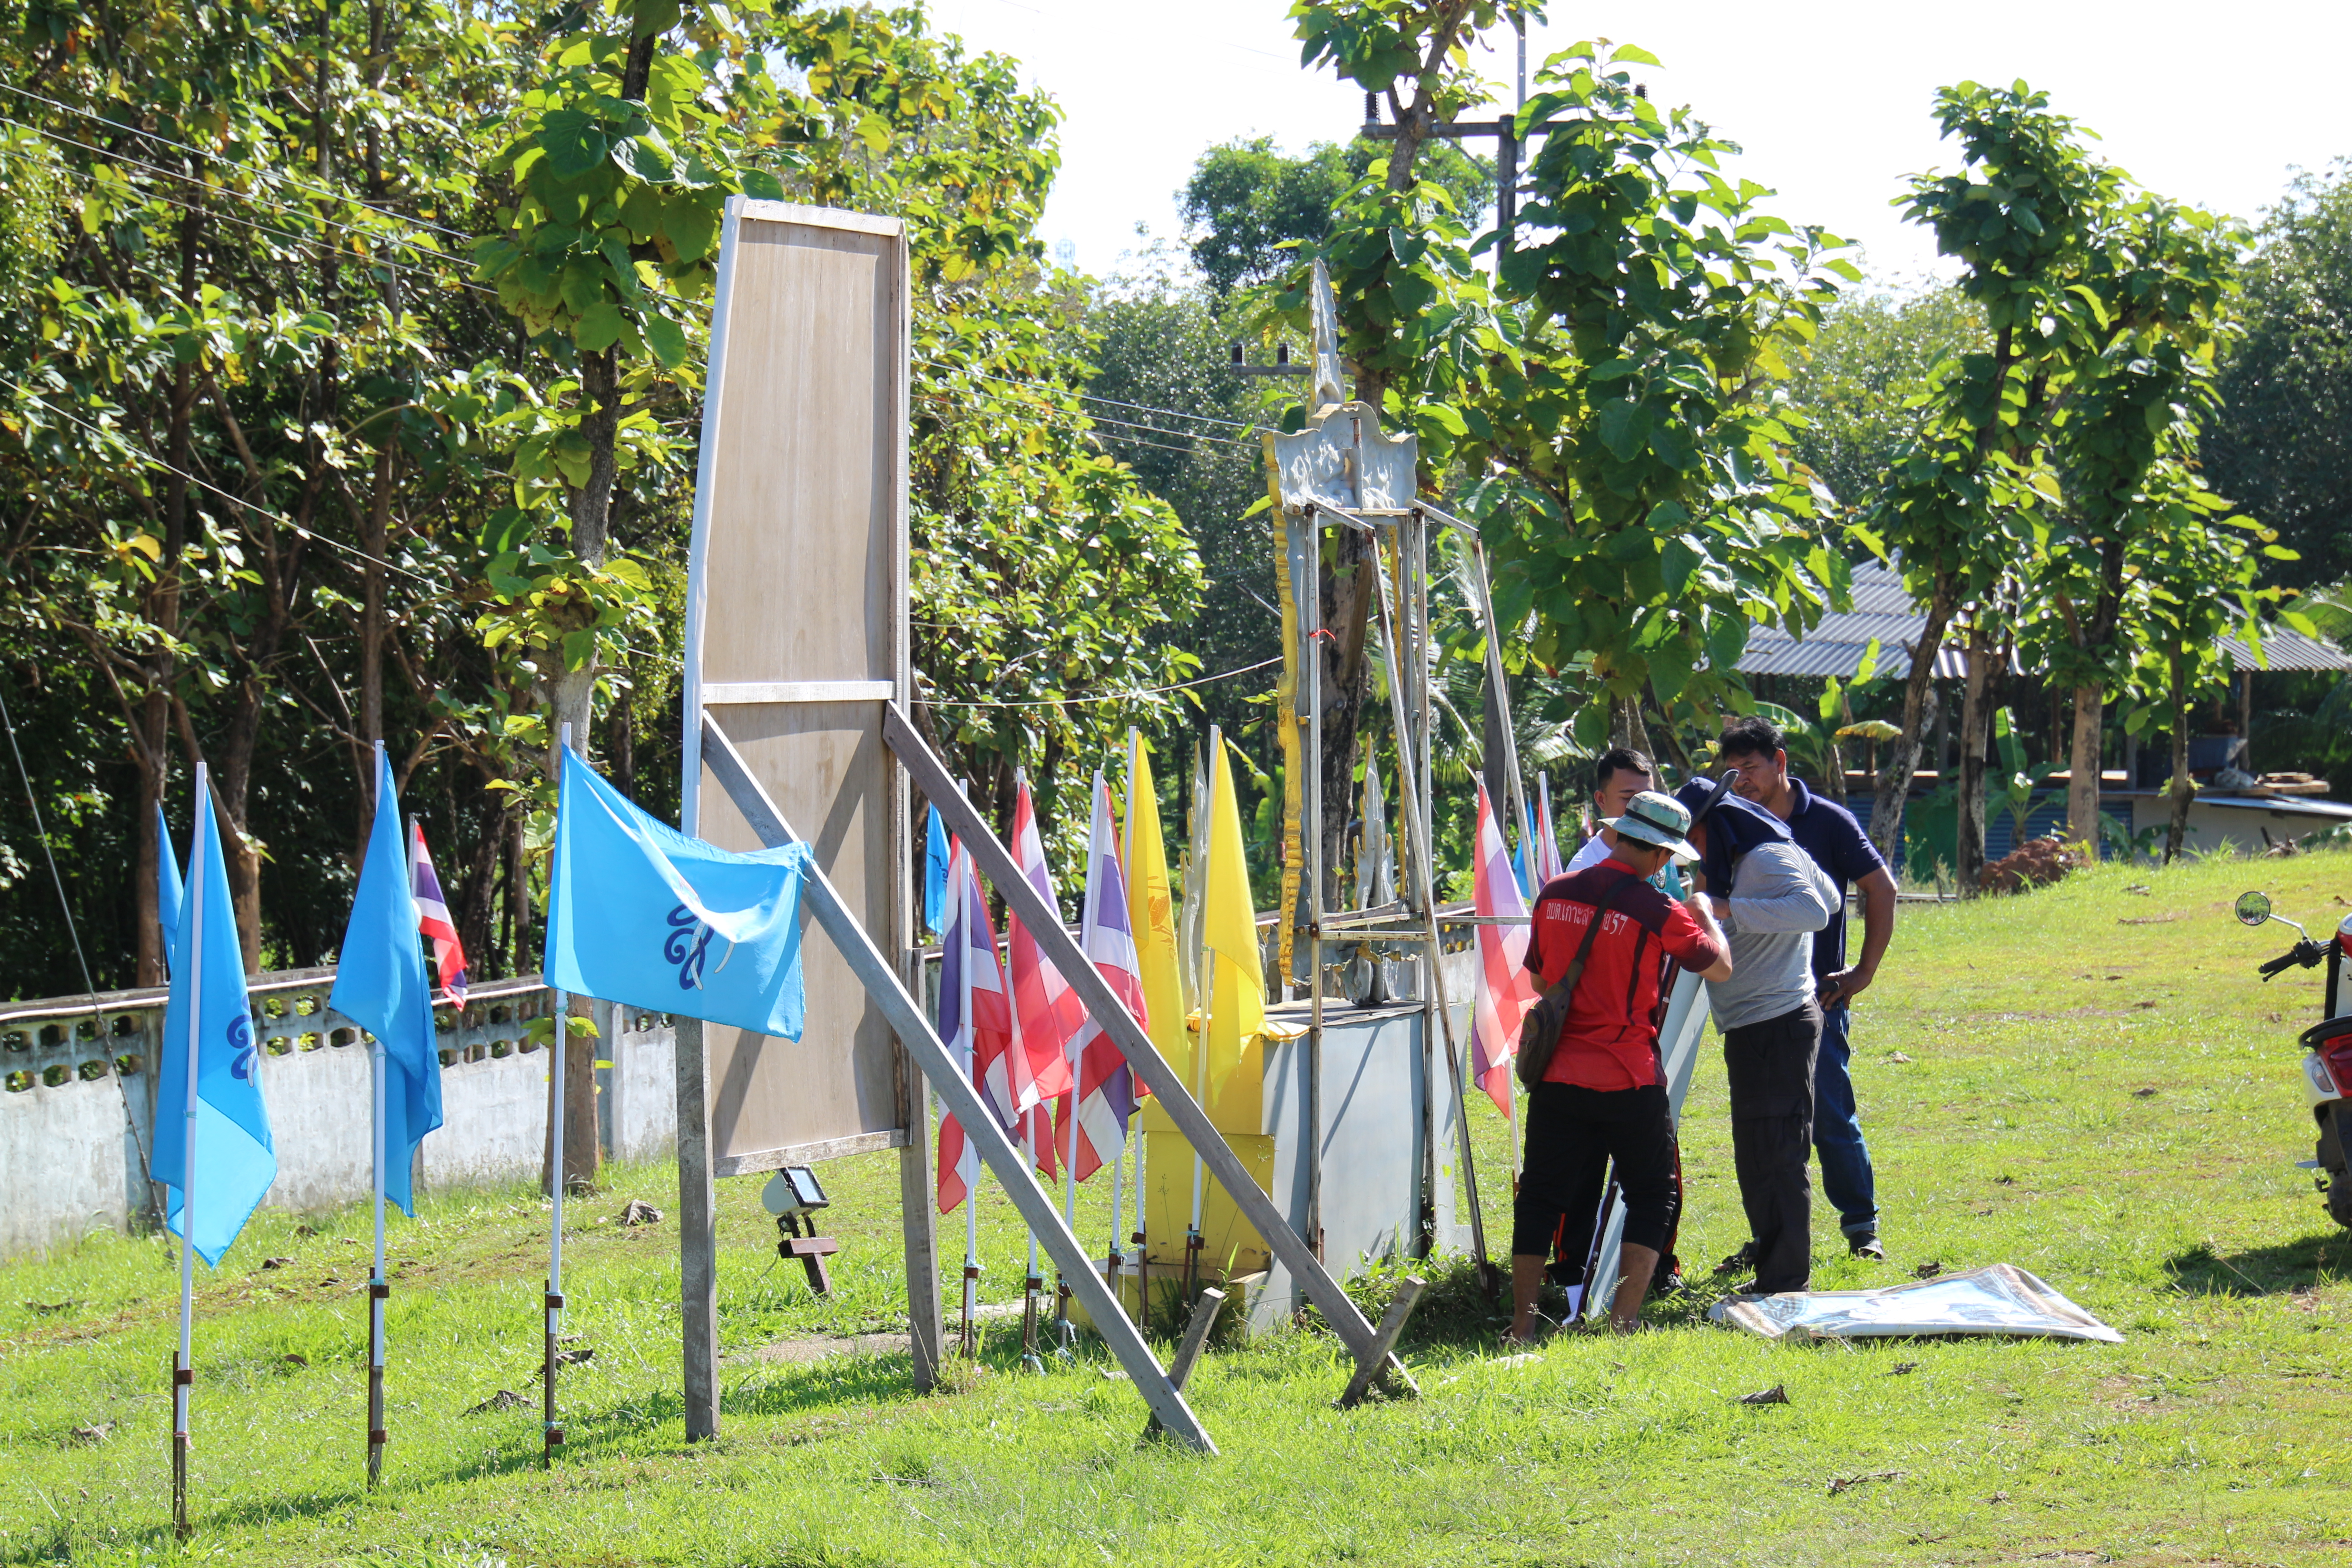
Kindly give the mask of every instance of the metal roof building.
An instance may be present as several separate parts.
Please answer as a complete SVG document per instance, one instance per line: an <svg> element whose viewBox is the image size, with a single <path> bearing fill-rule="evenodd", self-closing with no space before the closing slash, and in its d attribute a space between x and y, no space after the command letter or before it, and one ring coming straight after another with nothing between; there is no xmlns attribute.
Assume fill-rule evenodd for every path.
<svg viewBox="0 0 2352 1568"><path fill-rule="evenodd" d="M1883 563L1874 561L1853 567L1851 612L1828 614L1801 640L1778 627L1757 626L1737 668L1743 674L1851 678L1858 673L1864 652L1874 638L1879 646L1878 674L1895 679L1908 675L1910 653L1926 618L1904 588L1900 577ZM2352 656L2286 627L2273 626L2265 629L2259 659L2237 638L2221 638L2215 646L2241 672L2352 670ZM1938 679L1965 679L1965 649L1948 637L1937 652L1935 673ZM2021 670L2012 654L2012 673Z"/></svg>

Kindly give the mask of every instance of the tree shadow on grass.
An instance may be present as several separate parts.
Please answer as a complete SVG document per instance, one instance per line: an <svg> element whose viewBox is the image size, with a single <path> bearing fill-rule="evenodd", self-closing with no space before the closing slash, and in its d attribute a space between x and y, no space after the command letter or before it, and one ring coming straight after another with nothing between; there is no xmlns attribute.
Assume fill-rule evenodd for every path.
<svg viewBox="0 0 2352 1568"><path fill-rule="evenodd" d="M2199 1244L2168 1259L2164 1266L2175 1289L2189 1294L2257 1298L2287 1292L2318 1284L2323 1279L2342 1279L2352 1275L2352 1235L2339 1229L2315 1233L2291 1242L2227 1254L2217 1253L2210 1245Z"/></svg>

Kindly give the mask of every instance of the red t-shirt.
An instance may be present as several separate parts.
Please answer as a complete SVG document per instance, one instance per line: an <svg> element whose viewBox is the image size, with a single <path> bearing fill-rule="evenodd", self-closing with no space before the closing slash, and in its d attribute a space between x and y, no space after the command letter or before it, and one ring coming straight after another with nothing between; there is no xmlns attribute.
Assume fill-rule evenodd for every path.
<svg viewBox="0 0 2352 1568"><path fill-rule="evenodd" d="M1692 970L1706 970L1719 961L1721 949L1684 907L1642 879L1616 891L1592 947L1545 1080L1610 1091L1658 1083L1656 1044L1661 973L1667 957ZM1580 944L1599 901L1613 882L1634 875L1622 862L1612 858L1580 872L1556 879L1542 888L1535 906L1525 966L1547 992L1564 975Z"/></svg>

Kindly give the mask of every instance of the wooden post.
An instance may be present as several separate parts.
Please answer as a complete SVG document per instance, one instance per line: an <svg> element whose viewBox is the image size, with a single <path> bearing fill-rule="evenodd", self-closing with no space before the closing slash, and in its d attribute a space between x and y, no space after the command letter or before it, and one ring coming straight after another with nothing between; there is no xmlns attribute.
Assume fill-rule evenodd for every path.
<svg viewBox="0 0 2352 1568"><path fill-rule="evenodd" d="M1161 1107L1254 1229L1297 1279L1354 1357L1376 1355L1374 1331L1344 1290L1249 1173L1175 1071L1060 922L1060 919L1018 868L992 827L956 790L947 770L894 703L885 712L884 739L973 856L978 868L1037 939L1044 956L1055 963L1096 1023L1150 1086ZM1412 1388L1401 1365L1388 1369L1392 1379ZM1035 1182L1025 1177L1013 1189L1038 1192ZM738 761L734 768L746 784L752 783ZM933 1079L944 1100L951 1087ZM1045 1205L1058 1229L1060 1215ZM706 741L715 728L706 717ZM1088 1313L1098 1316L1093 1301L1087 1300Z"/></svg>
<svg viewBox="0 0 2352 1568"><path fill-rule="evenodd" d="M1426 1283L1423 1279L1410 1276L1402 1281L1376 1330L1378 1357L1361 1362L1338 1404L1343 1408L1352 1407L1368 1396L1379 1373L1391 1358L1393 1347Z"/></svg>
<svg viewBox="0 0 2352 1568"><path fill-rule="evenodd" d="M1075 1290L1107 1344L1166 1427L1203 1452L1216 1453L1215 1446L1120 1308L1108 1285L1090 1268L1086 1252L969 1079L961 1073L924 1013L814 857L807 862L805 893L811 911L971 1141ZM721 727L706 713L702 721L703 760L762 842L772 846L803 842L770 801ZM1024 878L997 873L1012 862L992 835L984 840L1003 867L983 867L1001 891L1024 890L1031 905L1024 918L1043 938L1049 931L1072 951L1067 958L1048 951L1066 974L1076 973L1108 991L1057 921L1040 918L1043 898ZM947 813L969 816L969 807L952 786L916 773L916 784ZM886 726L903 723L895 706L886 710ZM1133 1019L1113 1000L1110 1006L1131 1025ZM1164 1072L1154 1085L1174 1081Z"/></svg>
<svg viewBox="0 0 2352 1568"><path fill-rule="evenodd" d="M717 1369L715 1192L711 1170L707 1050L702 1020L680 1015L675 1017L677 1117L684 1408L686 1433L689 1442L715 1438L719 1431Z"/></svg>
<svg viewBox="0 0 2352 1568"><path fill-rule="evenodd" d="M1459 1094L1463 1070L1443 974L1443 947L1434 901L1434 874L1429 834L1430 821L1421 777L1408 749L1399 748L1401 810L1408 825L1407 842L1414 861L1428 952L1430 997L1444 1046L1449 1082L1445 1094ZM1473 1145L1465 1115L1456 1115L1465 1189L1468 1195L1474 1252L1482 1285L1491 1296L1500 1289L1499 1273L1487 1253ZM1384 651L1391 671L1390 685L1393 721L1400 734L1410 733L1397 674L1400 645L1395 607L1391 603L1387 578L1378 568L1377 534L1372 534L1375 591ZM1437 1108L1443 1101L1435 1085L1431 1086L1430 1146L1433 1167L1436 1157ZM1372 532L1360 520L1350 521ZM1347 515L1334 508L1334 516Z"/></svg>
<svg viewBox="0 0 2352 1568"><path fill-rule="evenodd" d="M1203 1350L1226 1299L1226 1293L1213 1287L1202 1289L1193 1307L1177 1352L1170 1366L1169 1380L1181 1392ZM1146 1426L1146 1438L1159 1436L1163 1430L1156 1415Z"/></svg>
<svg viewBox="0 0 2352 1568"><path fill-rule="evenodd" d="M898 1153L905 1268L908 1282L909 1334L914 1384L919 1392L929 1392L936 1384L943 1335L932 1146L926 1100L919 1075L909 1059L902 1067L907 1080L908 1142Z"/></svg>

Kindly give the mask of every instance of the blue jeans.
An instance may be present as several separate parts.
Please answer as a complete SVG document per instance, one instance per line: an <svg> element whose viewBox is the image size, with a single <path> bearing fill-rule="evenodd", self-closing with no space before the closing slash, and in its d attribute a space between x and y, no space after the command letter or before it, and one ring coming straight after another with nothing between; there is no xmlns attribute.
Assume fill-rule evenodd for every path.
<svg viewBox="0 0 2352 1568"><path fill-rule="evenodd" d="M1821 1162L1822 1196L1839 1215L1843 1233L1850 1237L1875 1235L1878 1226L1874 1172L1861 1126L1850 1072L1850 1006L1843 1003L1823 1012L1823 1025L1815 1071L1814 1144Z"/></svg>

